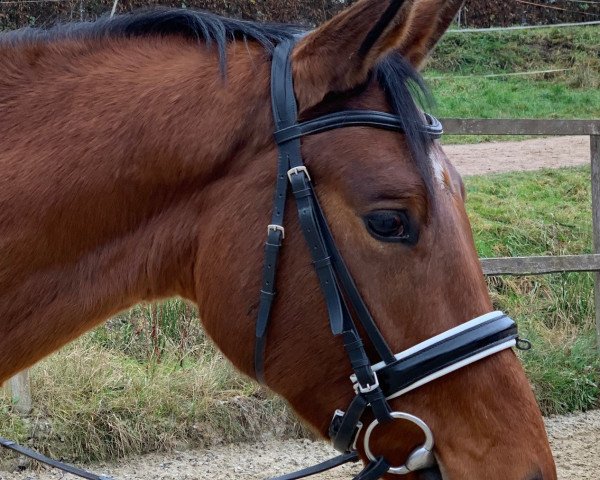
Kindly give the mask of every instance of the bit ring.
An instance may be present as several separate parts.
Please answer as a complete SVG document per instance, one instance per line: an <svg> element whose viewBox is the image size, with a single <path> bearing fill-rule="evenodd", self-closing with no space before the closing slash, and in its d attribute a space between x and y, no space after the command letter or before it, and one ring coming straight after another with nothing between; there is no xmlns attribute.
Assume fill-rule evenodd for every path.
<svg viewBox="0 0 600 480"><path fill-rule="evenodd" d="M393 412L389 415L394 419L399 419L408 421L416 425L422 430L425 435L425 441L422 446L414 450L409 456L405 464L398 467L390 467L388 473L399 475L404 475L414 471L430 467L435 464L435 458L432 452L434 445L434 438L431 430L425 422L416 416L402 412ZM380 424L376 418L367 428L364 439L364 449L367 456L370 461L376 461L376 458L370 448L370 438L375 428Z"/></svg>

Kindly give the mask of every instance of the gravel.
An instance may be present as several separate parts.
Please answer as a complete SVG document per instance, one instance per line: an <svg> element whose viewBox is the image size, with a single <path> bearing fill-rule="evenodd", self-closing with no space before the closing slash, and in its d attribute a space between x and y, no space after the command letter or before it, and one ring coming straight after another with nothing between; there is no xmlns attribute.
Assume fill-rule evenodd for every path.
<svg viewBox="0 0 600 480"><path fill-rule="evenodd" d="M88 466L93 471L113 476L117 480L191 480L238 479L257 480L290 472L330 458L336 453L326 444L304 440L264 440L257 443L221 446L207 449L161 454L153 454L121 461L115 464L100 464ZM600 479L600 410L591 412L546 418L546 425L557 464L560 479L596 480ZM37 472L28 471L17 473L0 472L0 480L76 480L74 476L62 474L54 469ZM360 469L357 465L344 466L332 473L317 477L323 480L347 480Z"/></svg>
<svg viewBox="0 0 600 480"><path fill-rule="evenodd" d="M590 164L590 142L588 136L582 137L561 137L539 138L515 142L485 143L466 145L450 145L444 146L444 150L451 161L462 175L480 175L513 171L528 171L546 168L556 168Z"/></svg>

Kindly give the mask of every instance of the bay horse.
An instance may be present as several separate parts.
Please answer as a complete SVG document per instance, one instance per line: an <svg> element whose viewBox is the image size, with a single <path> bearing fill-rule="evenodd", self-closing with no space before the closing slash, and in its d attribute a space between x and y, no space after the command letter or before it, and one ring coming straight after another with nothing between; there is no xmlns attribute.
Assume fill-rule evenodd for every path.
<svg viewBox="0 0 600 480"><path fill-rule="evenodd" d="M435 123L421 112L413 98L421 83L417 70L449 25L463 0L360 0L314 31L226 19L188 10L158 10L41 30L27 29L0 35L0 383L119 312L139 302L179 296L197 303L205 330L241 373L260 379L280 396L323 438L330 434L332 412L361 398L373 408L362 417L366 423L391 413L386 408L422 419L427 428L401 419L378 426L370 444L357 441L373 432L373 426L352 433L360 455L366 460L369 447L392 465L401 465L429 431L435 438L435 468L406 472L406 478L541 480L556 479L556 472L539 409L517 357L509 348L404 394L384 399L379 383L348 383L348 376L366 366L370 376L378 369L371 365L379 352L375 341L354 342L352 351L366 354L348 361L341 337L330 335L328 296L322 297L323 273L342 260L322 258L315 273L303 234L308 234L291 201L286 206L285 238L277 268L277 294L267 317L267 342L255 350L257 318L265 295L264 281L272 264L263 265L265 228L270 218L278 163L289 147L306 163L288 172L297 203L311 200L323 238L338 247L361 300L352 310L369 310L375 323L356 326L353 331L372 340L375 329L395 353L437 338L438 346L449 339L441 332L466 332L471 317L488 318L492 309L464 207L465 193L461 178L423 125ZM287 68L284 106L297 115L276 142L270 89L272 63L281 45L288 45L282 68ZM300 140L300 124L331 116L341 122L339 112L371 112L366 121L315 131ZM268 233L283 236L283 226L270 224ZM375 116L387 128L372 128ZM257 357L264 371L257 373Z"/></svg>

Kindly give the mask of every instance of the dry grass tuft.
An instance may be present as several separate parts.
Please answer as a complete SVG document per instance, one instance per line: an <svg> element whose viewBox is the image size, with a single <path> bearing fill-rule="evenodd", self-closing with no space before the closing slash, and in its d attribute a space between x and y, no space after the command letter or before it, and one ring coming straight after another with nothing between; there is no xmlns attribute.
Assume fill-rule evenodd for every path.
<svg viewBox="0 0 600 480"><path fill-rule="evenodd" d="M264 390L239 375L206 340L203 335L198 335L196 344L184 352L180 348L181 344L164 337L160 344L160 361L156 361L154 348L150 348L151 357L144 359L123 353L124 348L139 353L144 351L148 331L143 329L127 341L127 346L111 344L110 338L125 338L123 316L93 332L37 365L31 370L32 391L35 410L29 419L23 419L13 412L6 397L0 397L0 435L24 441L50 456L77 461L113 459L135 454L186 447L254 440L262 435L274 435L280 437L296 437L305 433L283 401L266 394ZM180 301L152 308L187 308ZM139 307L130 316L150 307ZM137 317L137 322L144 322L143 318Z"/></svg>

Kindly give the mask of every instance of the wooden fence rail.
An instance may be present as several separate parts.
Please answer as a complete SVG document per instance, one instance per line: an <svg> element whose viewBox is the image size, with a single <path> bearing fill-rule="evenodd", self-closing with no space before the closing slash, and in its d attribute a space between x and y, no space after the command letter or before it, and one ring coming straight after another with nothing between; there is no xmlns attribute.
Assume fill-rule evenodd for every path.
<svg viewBox="0 0 600 480"><path fill-rule="evenodd" d="M595 284L594 289L597 345L600 352L600 120L556 120L534 119L461 119L451 118L442 120L446 134L462 135L577 135L590 137L592 199L593 254L587 255L532 257L514 257L487 259L481 261L485 275L533 275L563 272L575 272L590 271L595 272Z"/></svg>
<svg viewBox="0 0 600 480"><path fill-rule="evenodd" d="M487 258L481 259L482 267L485 275L493 276L496 275L539 275L553 273L600 271L600 254L589 254L585 255L543 256L515 257L493 258Z"/></svg>
<svg viewBox="0 0 600 480"><path fill-rule="evenodd" d="M446 134L461 135L536 135L559 136L587 136L600 135L600 120L572 120L550 119L468 119L448 118L442 120Z"/></svg>
<svg viewBox="0 0 600 480"><path fill-rule="evenodd" d="M534 275L564 272L572 272L595 271L595 304L597 339L600 350L600 120L553 120L531 119L462 119L450 118L442 120L446 134L461 135L579 135L590 136L592 197L592 219L593 223L594 253L586 255L514 257L480 259L485 275ZM26 414L30 412L32 407L28 375L27 370L10 380L9 385L14 403L18 411Z"/></svg>

